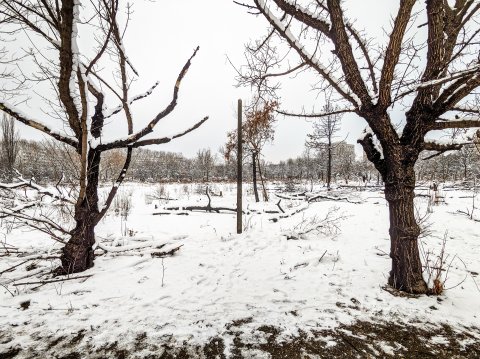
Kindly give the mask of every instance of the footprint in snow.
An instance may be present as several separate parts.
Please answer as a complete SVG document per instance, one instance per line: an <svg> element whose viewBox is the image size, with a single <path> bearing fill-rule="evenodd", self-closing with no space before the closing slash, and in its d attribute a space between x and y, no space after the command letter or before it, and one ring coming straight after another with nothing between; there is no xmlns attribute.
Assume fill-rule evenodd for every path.
<svg viewBox="0 0 480 359"><path fill-rule="evenodd" d="M148 276L144 276L138 280L137 283L141 284L142 283L143 283L150 278Z"/></svg>
<svg viewBox="0 0 480 359"><path fill-rule="evenodd" d="M198 280L196 284L199 285L207 280L205 279L207 278L203 278L199 280Z"/></svg>

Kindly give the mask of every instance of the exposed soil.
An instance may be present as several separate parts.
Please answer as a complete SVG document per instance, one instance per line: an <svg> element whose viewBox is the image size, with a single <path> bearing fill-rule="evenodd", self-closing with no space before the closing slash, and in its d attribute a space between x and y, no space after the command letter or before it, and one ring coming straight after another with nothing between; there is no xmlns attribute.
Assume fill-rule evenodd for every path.
<svg viewBox="0 0 480 359"><path fill-rule="evenodd" d="M116 342L93 348L90 342L84 342L85 332L81 331L68 338L62 337L41 339L49 343L42 352L33 347L25 348L9 348L0 350L0 359L49 357L65 359L90 358L114 358L178 359L200 358L211 359L271 358L276 359L337 358L449 358L480 358L480 343L473 334L480 335L480 328L463 328L462 332L447 325L434 327L428 324L422 327L383 322L377 323L359 321L352 325L343 325L333 330L302 332L297 336L285 341L280 340L280 329L270 326L262 326L257 328L254 333L246 332L243 326L251 322L251 317L230 323L227 327L225 335L213 338L203 346L193 345L189 342L177 343L173 337L166 337L162 343L152 340L144 332L137 335L133 343L122 343ZM4 349L8 344L8 333L0 333L0 338ZM262 338L254 342L245 342L245 337ZM225 350L228 337L229 349Z"/></svg>

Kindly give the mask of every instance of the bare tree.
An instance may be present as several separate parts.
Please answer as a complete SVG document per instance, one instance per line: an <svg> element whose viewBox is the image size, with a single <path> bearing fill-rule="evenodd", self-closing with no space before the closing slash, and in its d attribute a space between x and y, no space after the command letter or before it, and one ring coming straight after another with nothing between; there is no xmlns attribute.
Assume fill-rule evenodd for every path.
<svg viewBox="0 0 480 359"><path fill-rule="evenodd" d="M14 172L16 160L18 154L19 148L19 135L15 125L15 120L7 115L5 113L1 122L1 129L2 133L1 144L2 144L0 156L0 162L3 166L4 172L6 177L8 181L12 180Z"/></svg>
<svg viewBox="0 0 480 359"><path fill-rule="evenodd" d="M103 0L81 5L75 0L33 2L28 0L0 1L0 15L12 30L23 30L32 42L32 50L29 54L30 60L37 68L35 82L51 83L52 97L40 96L46 111L65 124L66 131L56 130L45 122L23 113L18 107L0 100L0 110L8 114L18 121L37 130L50 137L73 148L78 156L79 171L78 194L73 200L66 195L52 195L54 199L74 205L74 228L64 231L68 241L63 249L61 273L81 272L93 266L94 254L92 247L95 242L95 227L106 213L126 175L131 162L133 149L148 145L167 143L196 129L206 121L207 116L188 129L168 137L144 137L153 133L156 125L176 108L181 83L188 71L198 48L193 53L179 73L173 89L172 97L168 105L151 118L144 127L134 130L134 114L131 105L150 95L158 84L153 85L147 92L136 95L131 94L131 84L138 74L127 54L123 39L132 10L128 4L125 25L120 27L119 0ZM104 203L99 205L98 186L102 153L118 149L126 149L126 156L122 167ZM107 119L121 115L125 118L127 136L107 141L102 138ZM21 180L15 187L29 186L39 189L32 181ZM92 44L93 48L81 49L77 40L82 33L83 44ZM12 215L27 216L22 209L6 211ZM13 31L7 35L13 41L17 33ZM119 104L111 109L106 108L114 101ZM40 218L30 218L29 223L33 225Z"/></svg>
<svg viewBox="0 0 480 359"><path fill-rule="evenodd" d="M475 146L473 145L464 145L458 152L458 158L459 158L462 170L462 176L464 180L467 180L469 176L469 173L472 169L473 162L475 161L475 153L476 155Z"/></svg>
<svg viewBox="0 0 480 359"><path fill-rule="evenodd" d="M102 158L100 165L100 175L103 179L105 181L111 180L115 181L115 176L122 168L125 158L126 154L124 149L116 149L118 150L113 150L106 152Z"/></svg>
<svg viewBox="0 0 480 359"><path fill-rule="evenodd" d="M340 129L341 114L331 114L326 116L321 117L313 123L313 133L307 135L306 146L310 148L316 149L318 153L326 153L327 164L326 165L327 171L326 175L327 189L330 190L332 171L333 154L336 147L335 143L336 135ZM328 102L324 107L324 112L331 112L334 110Z"/></svg>
<svg viewBox="0 0 480 359"><path fill-rule="evenodd" d="M355 153L353 144L349 144L344 141L341 141L334 144L334 158L335 158L333 167L335 175L342 177L347 185L354 168L355 160Z"/></svg>
<svg viewBox="0 0 480 359"><path fill-rule="evenodd" d="M204 149L198 150L196 159L196 163L202 174L202 178L208 182L210 178L210 175L215 165L216 160L215 155L212 155L211 151L208 147L208 149Z"/></svg>
<svg viewBox="0 0 480 359"><path fill-rule="evenodd" d="M444 143L430 139L429 132L455 128L480 128L479 107L472 104L470 95L476 91L480 84L479 44L480 28L478 27L480 3L470 0L441 1L430 0L420 3L414 0L400 1L385 43L377 43L355 28L353 20L347 18L341 0L292 1L288 0L252 0L252 5L244 4L252 12L262 15L269 23L268 35L256 43L257 47L272 46L272 40L278 50L296 55L295 60L285 54L284 68L269 76L295 73L294 63L304 64L319 77L315 88L320 90L333 89L341 108L334 113L352 112L367 122L368 126L359 141L368 157L382 176L385 186L385 195L389 205L392 267L388 281L395 289L415 293L425 293L429 290L423 277L418 245L419 227L414 214L415 164L422 150L430 150L440 153L461 148L463 143L459 141ZM403 116L396 121L391 117L394 104L397 111L403 111ZM314 116L329 116L331 112L313 113ZM251 82L256 83L259 79L253 78Z"/></svg>

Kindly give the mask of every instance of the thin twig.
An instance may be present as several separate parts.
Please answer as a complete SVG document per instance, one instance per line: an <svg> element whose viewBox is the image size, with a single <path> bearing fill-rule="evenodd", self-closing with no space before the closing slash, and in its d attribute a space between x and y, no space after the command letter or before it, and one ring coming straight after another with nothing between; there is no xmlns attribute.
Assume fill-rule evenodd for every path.
<svg viewBox="0 0 480 359"><path fill-rule="evenodd" d="M12 285L14 286L28 285L41 284L47 284L51 283L60 282L71 280L81 279L86 278L92 277L94 275L81 275L83 276L79 276L66 278L52 280L40 281L32 282L28 282L16 283Z"/></svg>

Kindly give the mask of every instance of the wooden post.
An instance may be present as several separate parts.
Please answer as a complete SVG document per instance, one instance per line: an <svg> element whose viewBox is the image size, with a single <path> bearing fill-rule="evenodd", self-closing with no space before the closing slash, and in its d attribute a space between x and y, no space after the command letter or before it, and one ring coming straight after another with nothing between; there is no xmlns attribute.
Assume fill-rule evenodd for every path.
<svg viewBox="0 0 480 359"><path fill-rule="evenodd" d="M242 144L243 140L242 133L242 116L243 108L241 98L238 101L238 111L237 109L238 117L237 140L237 234L242 233L242 215L243 211L242 200L242 185L243 181L242 166L242 159L243 155L242 151L243 147Z"/></svg>

